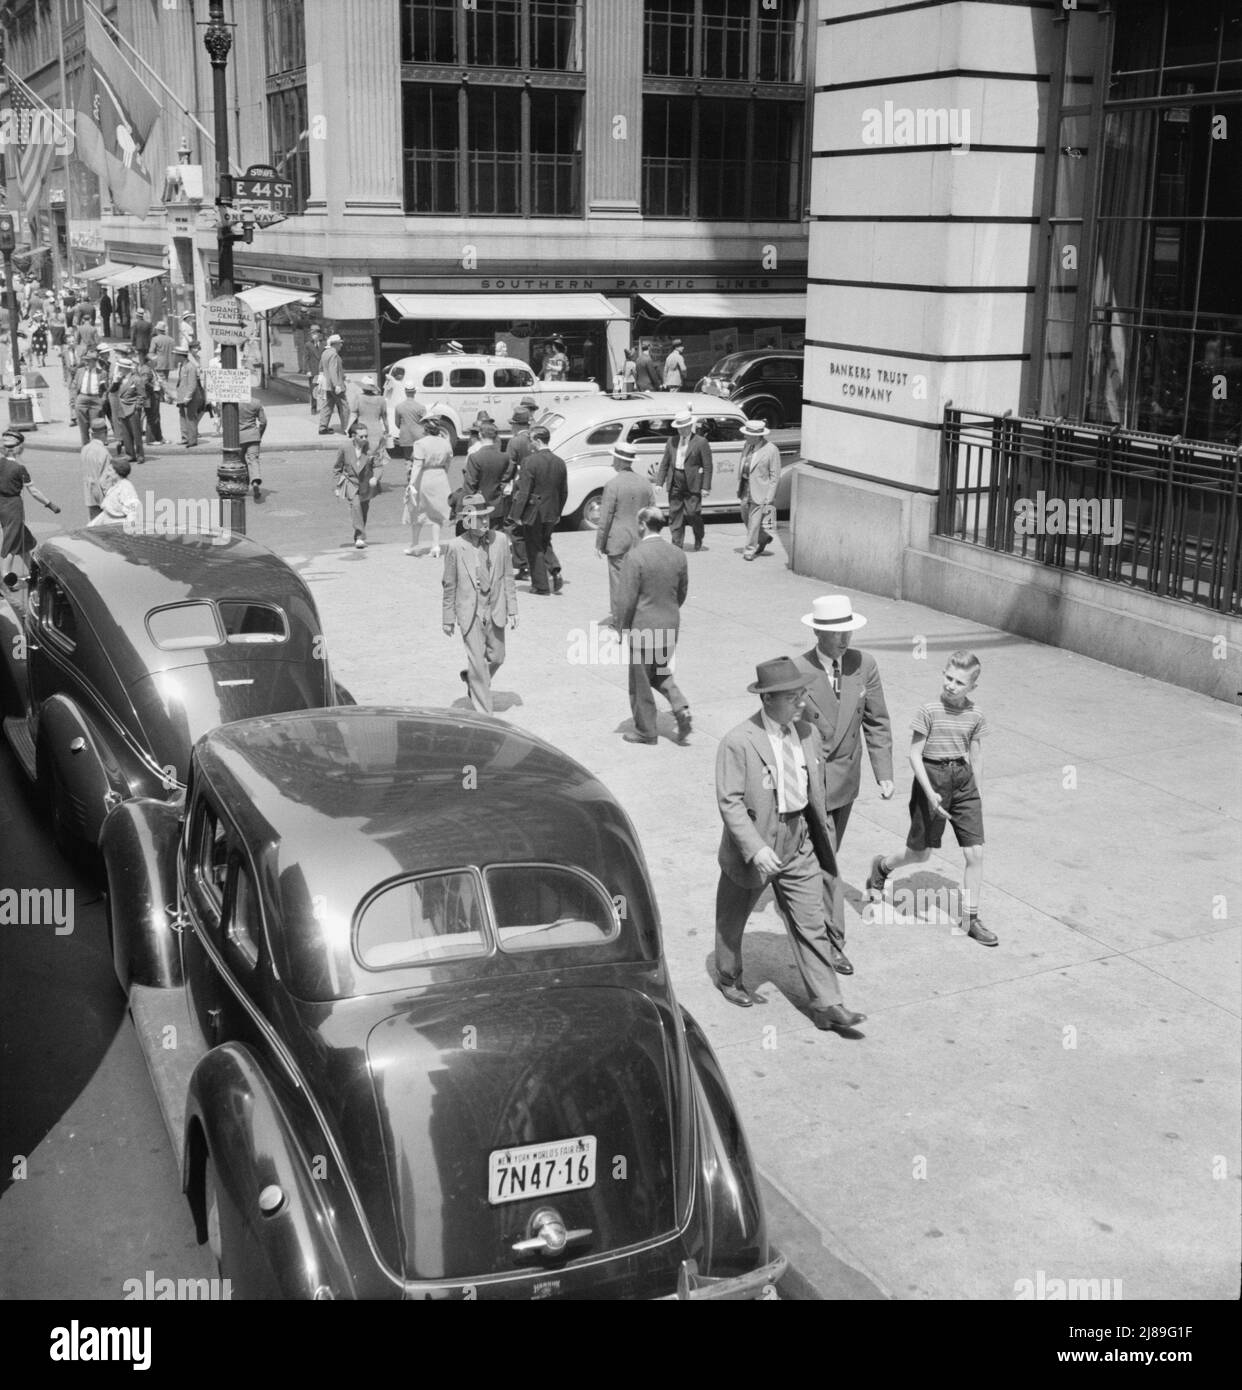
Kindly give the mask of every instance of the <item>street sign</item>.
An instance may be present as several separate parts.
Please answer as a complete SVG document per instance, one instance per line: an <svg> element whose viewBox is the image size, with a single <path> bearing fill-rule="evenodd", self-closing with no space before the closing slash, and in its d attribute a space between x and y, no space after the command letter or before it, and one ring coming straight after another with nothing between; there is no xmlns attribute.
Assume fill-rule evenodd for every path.
<svg viewBox="0 0 1242 1390"><path fill-rule="evenodd" d="M208 365L205 370L205 387L208 397L222 403L229 402L243 402L249 400L252 390L252 382L250 370L246 368L226 368Z"/></svg>
<svg viewBox="0 0 1242 1390"><path fill-rule="evenodd" d="M253 311L242 301L234 296L226 296L209 301L207 305L208 326L211 337L218 344L230 343L243 344L253 331L254 319Z"/></svg>
<svg viewBox="0 0 1242 1390"><path fill-rule="evenodd" d="M248 207L254 214L255 226L261 229L276 225L287 219L285 214L267 207L251 203L242 203L235 207L233 221L239 221L238 213L242 207Z"/></svg>
<svg viewBox="0 0 1242 1390"><path fill-rule="evenodd" d="M233 196L235 202L260 207L268 207L277 212L288 212L294 204L294 187L292 182L284 177L272 165L250 165L243 176L235 177Z"/></svg>

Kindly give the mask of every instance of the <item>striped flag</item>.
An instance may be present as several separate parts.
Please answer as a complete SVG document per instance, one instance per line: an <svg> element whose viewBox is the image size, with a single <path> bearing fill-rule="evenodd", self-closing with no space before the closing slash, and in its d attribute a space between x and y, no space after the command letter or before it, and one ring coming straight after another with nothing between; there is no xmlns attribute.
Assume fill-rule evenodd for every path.
<svg viewBox="0 0 1242 1390"><path fill-rule="evenodd" d="M49 125L22 85L13 83L10 92L10 102L13 112L13 132L16 149L15 170L19 192L28 219L32 218L39 206L46 180L57 151Z"/></svg>

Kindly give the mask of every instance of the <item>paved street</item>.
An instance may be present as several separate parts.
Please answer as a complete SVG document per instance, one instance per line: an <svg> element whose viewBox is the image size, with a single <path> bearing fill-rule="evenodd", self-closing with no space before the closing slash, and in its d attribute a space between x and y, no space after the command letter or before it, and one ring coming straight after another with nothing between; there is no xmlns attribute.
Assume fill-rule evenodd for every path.
<svg viewBox="0 0 1242 1390"><path fill-rule="evenodd" d="M667 713L658 748L628 746L625 675L591 627L607 610L606 570L583 532L555 537L567 580L562 598L519 597L521 621L497 684L503 717L551 741L597 773L626 806L647 847L675 989L718 1049L766 1180L775 1230L803 1274L829 1298L1014 1298L1019 1280L1062 1277L1122 1280L1125 1298L1229 1298L1237 1295L1239 932L1228 905L1242 900L1237 845L1242 806L1236 709L1194 694L908 603L851 594L868 623L855 642L878 659L893 719L899 792L885 804L867 773L841 855L850 898L848 1004L870 1015L857 1040L817 1031L801 1009L802 991L770 896L746 932L747 980L765 1006L744 1012L723 1001L710 978L718 821L712 781L717 740L756 706L745 690L758 661L808 647L800 617L829 585L789 573L782 553L743 565L738 522L710 523L706 553L693 555L676 672L696 719L689 747L675 746ZM305 405L276 405L265 454L266 501L249 507L249 533L295 562L316 592L335 670L361 702L462 708L461 645L440 632L440 565L403 556L399 490L375 502L368 551L343 550L346 515L330 494L330 460ZM932 919L864 925L859 896L872 854L899 848L906 829L908 723L915 706L936 694L942 657L961 646L975 650L984 664L976 699L990 720L984 799L988 833L982 915L1002 943L989 951ZM39 535L82 521L75 438L63 424L39 430L25 456L38 485L66 505L61 519L34 508ZM167 448L132 479L161 497L211 495L216 440L195 451ZM949 890L960 882L960 855L948 848L896 886ZM151 1143L164 1139L151 1105Z"/></svg>

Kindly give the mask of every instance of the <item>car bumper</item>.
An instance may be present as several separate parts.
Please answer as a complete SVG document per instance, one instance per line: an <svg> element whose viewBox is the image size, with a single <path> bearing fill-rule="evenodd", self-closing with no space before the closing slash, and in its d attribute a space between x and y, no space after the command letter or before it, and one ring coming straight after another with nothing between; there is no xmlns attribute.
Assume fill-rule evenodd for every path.
<svg viewBox="0 0 1242 1390"><path fill-rule="evenodd" d="M661 1301L703 1300L742 1301L770 1300L776 1297L775 1286L788 1267L787 1258L778 1253L774 1259L754 1270L741 1275L724 1278L713 1278L699 1274L695 1260L683 1261L679 1274L677 1292L662 1297Z"/></svg>

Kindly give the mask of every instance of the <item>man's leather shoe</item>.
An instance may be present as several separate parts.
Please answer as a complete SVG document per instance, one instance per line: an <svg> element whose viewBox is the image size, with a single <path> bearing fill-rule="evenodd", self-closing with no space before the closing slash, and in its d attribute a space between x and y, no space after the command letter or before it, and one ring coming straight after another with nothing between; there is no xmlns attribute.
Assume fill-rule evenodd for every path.
<svg viewBox="0 0 1242 1390"><path fill-rule="evenodd" d="M983 945L993 947L998 945L999 939L997 935L986 928L976 916L970 924L967 935Z"/></svg>
<svg viewBox="0 0 1242 1390"><path fill-rule="evenodd" d="M746 990L739 983L729 983L717 978L716 983L718 989L728 1001L740 1007L747 1008L753 1007L753 1001Z"/></svg>
<svg viewBox="0 0 1242 1390"><path fill-rule="evenodd" d="M817 1011L813 1017L816 1027L823 1030L838 1029L852 1029L867 1019L865 1014L851 1011L842 1006L833 1006Z"/></svg>
<svg viewBox="0 0 1242 1390"><path fill-rule="evenodd" d="M552 593L557 594L562 592L564 585L563 577L558 573L552 577Z"/></svg>
<svg viewBox="0 0 1242 1390"><path fill-rule="evenodd" d="M678 741L683 744L692 730L692 718L688 708L673 711L677 725L678 735Z"/></svg>
<svg viewBox="0 0 1242 1390"><path fill-rule="evenodd" d="M626 732L622 736L627 743L647 745L656 745L658 742L658 737L648 737L635 733Z"/></svg>
<svg viewBox="0 0 1242 1390"><path fill-rule="evenodd" d="M693 548L695 552L700 552L705 550L706 548L702 541L696 540Z"/></svg>
<svg viewBox="0 0 1242 1390"><path fill-rule="evenodd" d="M854 968L843 952L838 949L831 955L831 963L834 970L837 974L848 976L854 974Z"/></svg>

